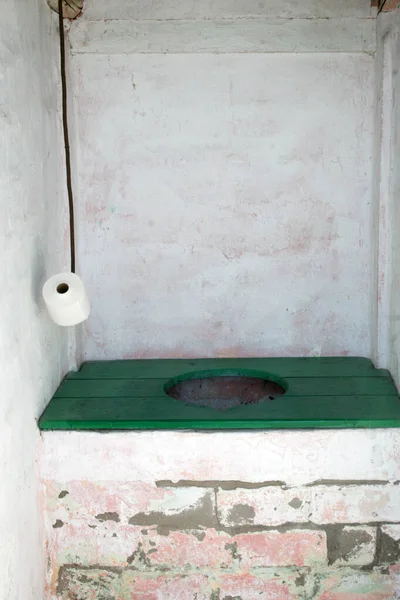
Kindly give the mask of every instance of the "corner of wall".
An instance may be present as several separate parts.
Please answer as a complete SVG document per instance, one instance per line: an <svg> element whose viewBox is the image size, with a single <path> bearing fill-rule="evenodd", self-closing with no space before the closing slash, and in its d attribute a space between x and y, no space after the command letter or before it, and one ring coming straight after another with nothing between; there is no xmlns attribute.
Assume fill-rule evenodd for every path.
<svg viewBox="0 0 400 600"><path fill-rule="evenodd" d="M374 176L376 205L375 216L372 224L373 236L375 240L376 272L376 289L375 312L376 334L372 337L376 340L374 356L377 365L390 369L397 384L399 385L398 358L400 351L397 340L398 336L397 331L400 327L400 309L397 317L396 307L399 303L397 289L397 274L400 274L400 250L396 244L396 234L400 218L397 207L396 200L399 183L399 177L396 172L396 157L400 137L397 133L400 125L400 80L396 64L400 59L400 10L378 15L377 24L378 48L376 57L377 99L375 154L376 171Z"/></svg>

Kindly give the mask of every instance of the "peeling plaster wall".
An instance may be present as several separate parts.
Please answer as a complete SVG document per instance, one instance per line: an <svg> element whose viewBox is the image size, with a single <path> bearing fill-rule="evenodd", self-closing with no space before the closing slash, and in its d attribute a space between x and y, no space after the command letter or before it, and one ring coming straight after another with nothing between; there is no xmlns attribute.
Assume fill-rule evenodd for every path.
<svg viewBox="0 0 400 600"><path fill-rule="evenodd" d="M0 391L0 599L5 600L39 600L43 598L44 561L37 479L36 449L39 438L36 421L69 365L69 353L73 343L66 331L54 325L49 319L41 297L41 288L47 277L65 268L68 244L64 231L65 224L64 173L61 152L60 121L58 109L58 47L57 18L41 0L10 0L2 12L0 24L0 251L2 267L0 274Z"/></svg>
<svg viewBox="0 0 400 600"><path fill-rule="evenodd" d="M93 312L84 329L83 356L87 359L142 357L287 355L371 355L374 335L375 247L371 234L373 209L373 154L376 24L368 2L227 2L96 2L88 0L83 16L70 27L71 67L77 112L79 178L78 241L80 268L93 298Z"/></svg>

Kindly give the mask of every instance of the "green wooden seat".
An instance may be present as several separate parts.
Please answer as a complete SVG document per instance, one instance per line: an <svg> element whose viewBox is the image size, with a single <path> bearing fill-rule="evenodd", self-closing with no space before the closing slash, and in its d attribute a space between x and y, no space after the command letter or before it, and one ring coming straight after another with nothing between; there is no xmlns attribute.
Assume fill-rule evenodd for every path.
<svg viewBox="0 0 400 600"><path fill-rule="evenodd" d="M61 384L39 421L41 430L133 430L156 429L292 429L342 428L367 427L400 427L400 402L399 395L388 371L375 368L370 360L365 358L330 357L324 358L194 359L190 360L169 359L97 361L84 363L79 371L69 373ZM281 382L286 391L285 395L273 401L264 400L256 404L240 405L221 413L209 407L188 405L167 395L166 390L171 380L190 378L192 373L212 376L217 371L220 375L226 372L233 374L251 375L255 374Z"/></svg>

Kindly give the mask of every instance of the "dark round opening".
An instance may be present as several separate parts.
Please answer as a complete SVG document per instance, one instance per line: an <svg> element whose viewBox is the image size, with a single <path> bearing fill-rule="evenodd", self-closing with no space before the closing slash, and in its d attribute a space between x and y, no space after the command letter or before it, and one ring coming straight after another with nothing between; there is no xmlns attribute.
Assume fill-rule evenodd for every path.
<svg viewBox="0 0 400 600"><path fill-rule="evenodd" d="M56 289L59 294L63 294L67 292L69 289L69 285L66 283L60 283L57 287Z"/></svg>
<svg viewBox="0 0 400 600"><path fill-rule="evenodd" d="M263 400L271 401L285 394L285 387L273 381L259 377L240 375L220 375L222 376L198 377L177 382L166 388L166 393L171 397L191 405L205 406L220 411L224 411L236 406L256 404Z"/></svg>

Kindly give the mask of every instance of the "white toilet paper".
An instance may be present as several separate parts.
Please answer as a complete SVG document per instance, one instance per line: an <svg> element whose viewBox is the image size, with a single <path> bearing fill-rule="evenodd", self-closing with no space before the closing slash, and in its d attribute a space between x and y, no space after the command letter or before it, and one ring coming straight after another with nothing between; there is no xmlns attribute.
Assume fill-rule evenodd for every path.
<svg viewBox="0 0 400 600"><path fill-rule="evenodd" d="M58 325L65 326L72 326L80 323L88 318L90 311L90 304L82 281L75 273L60 273L49 278L44 285L43 290L43 297L51 317Z"/></svg>

